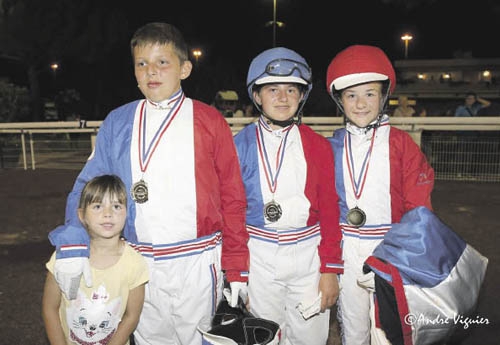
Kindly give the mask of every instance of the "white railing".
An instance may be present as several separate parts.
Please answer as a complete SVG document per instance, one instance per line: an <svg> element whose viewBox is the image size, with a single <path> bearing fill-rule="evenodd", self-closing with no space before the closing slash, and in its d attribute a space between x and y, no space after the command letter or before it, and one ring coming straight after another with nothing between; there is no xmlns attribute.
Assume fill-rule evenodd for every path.
<svg viewBox="0 0 500 345"><path fill-rule="evenodd" d="M102 121L90 121L84 122L74 121L62 122L53 122L0 123L0 154L2 169L11 149L15 151L11 160L15 161L15 167L36 169L36 167L57 167L64 166L77 169L81 167L92 150L95 143L95 138ZM500 131L500 116L493 117L427 117L391 118L391 125L407 131L428 156L436 165L442 162L436 162L436 149L442 146L444 150L448 150L447 157L454 155L464 156L479 147L476 140L473 145L464 146L450 145L450 136L426 138L426 142L422 144L422 135L423 131L434 134L444 130L448 133L472 131ZM321 116L317 117L303 117L303 122L319 133L326 137L332 136L334 130L344 126L344 121L342 117ZM490 172L492 165L494 173L499 170L497 157L500 153L496 151L498 139L487 138L483 139L491 142L493 149L488 149L489 159L487 163L471 160L465 163L463 159L457 159L449 164L460 161L464 164L487 164ZM245 126L258 118L226 118L234 135ZM455 170L445 169L451 171L454 176L461 166L455 164ZM73 134L82 136L77 142L72 138ZM500 181L500 177L495 173L494 179ZM477 156L486 154L484 152L476 152Z"/></svg>
<svg viewBox="0 0 500 345"><path fill-rule="evenodd" d="M453 130L466 131L470 130L479 131L496 131L500 130L500 116L476 117L407 117L391 117L390 124L409 132L420 132L423 130ZM32 122L10 123L0 123L0 133L53 133L60 132L71 133L69 132L77 133L96 132L103 121L61 121L59 122ZM343 117L321 116L303 117L302 121L310 126L319 133L325 136L331 136L334 130L343 126ZM240 118L226 118L235 134L245 126L258 118L253 117L244 117Z"/></svg>
<svg viewBox="0 0 500 345"><path fill-rule="evenodd" d="M451 117L392 117L390 121L391 125L406 131L411 135L419 146L421 143L421 134L423 130L438 131L500 131L500 116L494 117ZM307 124L312 127L315 131L327 137L331 136L334 130L344 126L344 117L333 117L325 116L323 117L303 117L303 123ZM236 133L249 123L257 118L227 118L228 121L234 133Z"/></svg>

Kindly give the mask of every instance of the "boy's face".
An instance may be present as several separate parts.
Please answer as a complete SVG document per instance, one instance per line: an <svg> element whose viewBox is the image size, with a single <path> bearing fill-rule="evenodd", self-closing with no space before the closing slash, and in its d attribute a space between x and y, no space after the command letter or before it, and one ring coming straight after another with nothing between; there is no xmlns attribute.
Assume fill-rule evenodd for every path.
<svg viewBox="0 0 500 345"><path fill-rule="evenodd" d="M381 110L383 97L382 88L382 83L378 82L373 82L359 85L348 88L342 91L341 100L345 113L349 120L357 126L362 128L367 126L377 118Z"/></svg>
<svg viewBox="0 0 500 345"><path fill-rule="evenodd" d="M144 46L136 46L133 51L135 77L138 83L138 87L146 98L154 102L160 102L167 99L180 89L182 79L186 79L190 74L193 66L189 60L181 64L172 44L163 45L157 44L149 44Z"/></svg>
<svg viewBox="0 0 500 345"><path fill-rule="evenodd" d="M253 95L256 103L260 105L265 114L274 120L281 121L285 121L293 117L296 113L303 96L301 89L298 85L291 83L284 83L280 84L266 84L262 86L258 92L254 91Z"/></svg>

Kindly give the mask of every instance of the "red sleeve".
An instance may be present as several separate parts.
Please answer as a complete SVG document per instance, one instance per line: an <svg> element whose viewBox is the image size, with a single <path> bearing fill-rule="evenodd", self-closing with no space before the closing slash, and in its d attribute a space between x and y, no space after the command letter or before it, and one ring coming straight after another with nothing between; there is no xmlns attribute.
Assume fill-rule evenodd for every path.
<svg viewBox="0 0 500 345"><path fill-rule="evenodd" d="M198 202L198 228L201 235L222 230L222 269L226 271L226 277L228 281L246 281L249 267L248 236L245 225L246 207L246 197L236 150L231 130L226 120L216 109L198 101L194 101L195 125L196 171Z"/></svg>
<svg viewBox="0 0 500 345"><path fill-rule="evenodd" d="M338 197L335 186L335 177L333 151L329 142L322 136L314 132L308 126L300 125L301 135L305 155L307 163L307 174L306 189L305 193L311 204L308 226L314 225L319 221L321 229L321 240L318 248L321 264L320 271L323 273L343 273L343 265L341 247L342 234L339 224L339 214Z"/></svg>
<svg viewBox="0 0 500 345"><path fill-rule="evenodd" d="M409 134L391 126L390 140L391 184L391 202L393 223L398 223L404 213L418 206L425 206L432 211L431 195L434 185L434 170L427 161L426 157L419 147Z"/></svg>

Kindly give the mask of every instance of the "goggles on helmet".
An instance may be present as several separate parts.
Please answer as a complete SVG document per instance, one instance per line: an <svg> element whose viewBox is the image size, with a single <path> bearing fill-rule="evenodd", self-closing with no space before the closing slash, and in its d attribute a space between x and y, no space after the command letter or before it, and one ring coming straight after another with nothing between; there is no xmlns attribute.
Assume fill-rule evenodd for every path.
<svg viewBox="0 0 500 345"><path fill-rule="evenodd" d="M312 72L309 66L303 63L296 61L288 59L276 59L269 62L266 67L264 72L252 81L249 85L257 84L261 84L257 82L265 75L275 77L283 77L292 76L296 70L301 78L307 83L311 83L312 79Z"/></svg>

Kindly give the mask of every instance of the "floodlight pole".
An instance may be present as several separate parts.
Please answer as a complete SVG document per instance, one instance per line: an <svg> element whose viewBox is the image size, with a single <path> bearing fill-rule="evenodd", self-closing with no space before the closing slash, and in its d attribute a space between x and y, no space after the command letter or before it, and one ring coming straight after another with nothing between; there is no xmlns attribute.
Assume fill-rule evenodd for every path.
<svg viewBox="0 0 500 345"><path fill-rule="evenodd" d="M276 4L277 0L273 0L273 24L272 22L273 28L273 47L276 47L276 28L277 24L276 19L276 9L277 5Z"/></svg>

